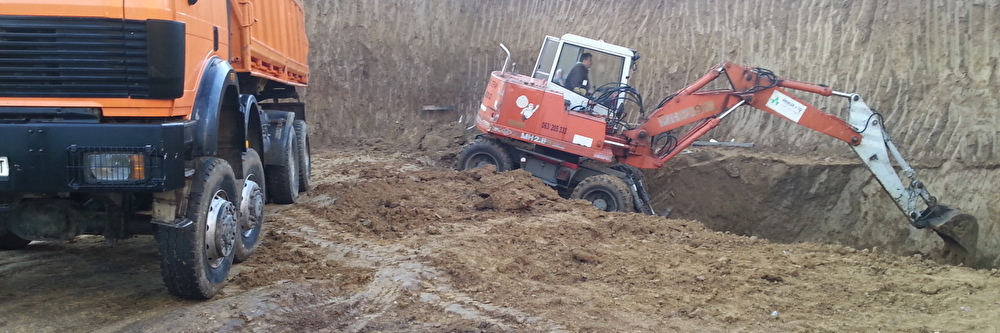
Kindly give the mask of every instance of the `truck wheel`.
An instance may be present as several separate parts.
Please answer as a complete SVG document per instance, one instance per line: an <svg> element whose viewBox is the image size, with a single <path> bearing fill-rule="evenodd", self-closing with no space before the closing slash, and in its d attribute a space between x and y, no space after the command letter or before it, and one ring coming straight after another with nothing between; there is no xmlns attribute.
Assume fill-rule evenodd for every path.
<svg viewBox="0 0 1000 333"><path fill-rule="evenodd" d="M284 148L284 165L268 165L265 169L265 178L267 182L267 196L272 202L280 204L292 204L296 202L299 191L299 181L295 145L296 139L294 131L289 131L288 134L293 136L286 144Z"/></svg>
<svg viewBox="0 0 1000 333"><path fill-rule="evenodd" d="M19 237L8 230L7 227L0 223L0 250L15 250L23 248L28 245L31 241Z"/></svg>
<svg viewBox="0 0 1000 333"><path fill-rule="evenodd" d="M194 223L183 228L157 227L157 238L159 244L161 272L168 291L175 296L190 299L208 299L214 296L224 285L233 260L239 227L236 206L230 201L237 197L237 183L230 165L222 159L209 157L197 159L197 169L192 184L187 211L185 217Z"/></svg>
<svg viewBox="0 0 1000 333"><path fill-rule="evenodd" d="M264 168L258 153L252 149L248 149L243 158L243 172L242 189L239 206L239 235L236 242L234 260L237 264L249 258L256 248L263 223L265 200L265 191Z"/></svg>
<svg viewBox="0 0 1000 333"><path fill-rule="evenodd" d="M464 147L457 157L457 161L456 170L463 170L471 169L491 164L496 166L496 170L499 172L511 170L513 164L511 156L498 144L490 140L478 139Z"/></svg>
<svg viewBox="0 0 1000 333"><path fill-rule="evenodd" d="M308 137L308 129L306 121L302 120L296 120L293 125L296 136L295 141L296 155L296 159L298 170L298 192L305 192L311 189L310 179L311 177L311 170L310 147Z"/></svg>
<svg viewBox="0 0 1000 333"><path fill-rule="evenodd" d="M626 212L633 212L633 199L629 190L625 182L618 178L607 174L602 174L589 177L580 182L575 188L569 198L589 200L596 207L601 210L611 212L615 211Z"/></svg>

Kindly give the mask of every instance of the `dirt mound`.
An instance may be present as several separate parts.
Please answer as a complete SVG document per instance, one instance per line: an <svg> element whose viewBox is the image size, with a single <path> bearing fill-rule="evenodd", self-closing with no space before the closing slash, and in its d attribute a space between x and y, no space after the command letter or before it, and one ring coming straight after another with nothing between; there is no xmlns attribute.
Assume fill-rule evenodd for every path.
<svg viewBox="0 0 1000 333"><path fill-rule="evenodd" d="M303 238L279 229L268 231L262 240L263 244L254 255L254 259L252 264L241 266L242 270L232 279L232 283L247 289L270 285L279 282L300 282L308 280L333 280L341 284L352 284L365 283L371 279L371 270L344 266L341 262L328 257L320 245L310 242Z"/></svg>
<svg viewBox="0 0 1000 333"><path fill-rule="evenodd" d="M385 164L376 168L344 168L341 173L355 172L364 181L352 183L320 184L311 192L311 196L328 196L333 199L328 204L307 206L310 213L334 223L352 227L353 231L373 233L385 238L401 238L410 231L443 221L472 221L493 218L512 213L540 214L545 212L562 211L588 207L587 202L562 200L552 188L542 184L528 173L521 170L497 174L493 165L461 172L446 170L417 170L415 165L401 164Z"/></svg>
<svg viewBox="0 0 1000 333"><path fill-rule="evenodd" d="M421 155L430 157L437 160L447 160L453 158L474 133L466 129L463 123L456 122L436 123L423 121L411 123L399 123L387 130L384 136L364 140L364 145L374 149L392 152L404 151L411 152L421 152Z"/></svg>
<svg viewBox="0 0 1000 333"><path fill-rule="evenodd" d="M931 331L942 328L975 330L993 327L983 319L997 295L993 286L1000 287L997 273L937 265L920 255L901 257L878 250L860 250L834 245L808 244L775 244L766 240L710 230L700 222L600 211L581 200L566 200L524 171L496 173L489 167L459 172L435 167L435 162L403 154L349 159L340 154L323 154L315 159L320 167L318 186L302 203L290 207L270 228L299 230L307 242L354 244L340 262L348 267L378 251L374 276L365 288L396 290L390 299L370 300L383 320L368 326L398 329L426 328L483 331L734 331L860 331L880 329L890 331ZM332 245L301 249L329 253ZM344 267L330 266L328 272L335 274ZM692 157L706 162L713 157ZM380 281L396 281L380 287ZM400 272L397 265L409 267Z"/></svg>
<svg viewBox="0 0 1000 333"><path fill-rule="evenodd" d="M476 209L491 209L496 211L505 212L537 211L541 212L562 211L583 207L587 203L579 202L575 205L562 200L554 189L541 183L528 172L521 170L516 170L504 173L496 173L494 166L491 165L467 171L480 182L475 188L477 195L484 199L475 204Z"/></svg>

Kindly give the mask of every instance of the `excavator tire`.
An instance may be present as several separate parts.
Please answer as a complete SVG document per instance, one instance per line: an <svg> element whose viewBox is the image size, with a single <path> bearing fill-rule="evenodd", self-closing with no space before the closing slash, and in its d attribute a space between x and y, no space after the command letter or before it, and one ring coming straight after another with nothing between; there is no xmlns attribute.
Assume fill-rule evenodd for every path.
<svg viewBox="0 0 1000 333"><path fill-rule="evenodd" d="M464 147L458 155L456 167L457 170L464 170L471 169L487 165L495 165L497 172L507 171L513 169L513 162L511 157L504 148L494 141L483 139L478 139Z"/></svg>
<svg viewBox="0 0 1000 333"><path fill-rule="evenodd" d="M0 250L15 250L23 248L28 245L31 241L19 237L11 232L4 226L0 222Z"/></svg>
<svg viewBox="0 0 1000 333"><path fill-rule="evenodd" d="M604 211L612 212L616 211L623 212L634 212L633 198L627 184L619 178L605 174L588 177L579 183L575 188L569 198L589 200L596 207Z"/></svg>

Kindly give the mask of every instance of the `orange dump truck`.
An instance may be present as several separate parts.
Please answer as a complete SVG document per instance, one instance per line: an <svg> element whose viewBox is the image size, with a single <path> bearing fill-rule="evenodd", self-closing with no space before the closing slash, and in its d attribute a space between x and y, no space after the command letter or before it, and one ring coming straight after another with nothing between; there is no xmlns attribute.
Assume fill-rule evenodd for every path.
<svg viewBox="0 0 1000 333"><path fill-rule="evenodd" d="M302 2L293 0L0 0L0 250L17 250L34 241L67 240L83 234L102 235L111 243L135 235L154 235L158 246L163 279L169 292L183 298L206 299L216 294L225 282L232 263L247 260L258 244L266 202L290 204L309 187L310 169L308 134L304 106L295 90L307 84L309 74Z"/></svg>

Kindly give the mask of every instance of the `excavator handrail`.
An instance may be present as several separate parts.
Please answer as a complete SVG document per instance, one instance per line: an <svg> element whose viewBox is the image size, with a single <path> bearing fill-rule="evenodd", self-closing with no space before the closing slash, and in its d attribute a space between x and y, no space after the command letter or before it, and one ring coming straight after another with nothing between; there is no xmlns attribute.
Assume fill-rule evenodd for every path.
<svg viewBox="0 0 1000 333"><path fill-rule="evenodd" d="M507 71L507 67L511 56L511 54L508 48L502 43L500 43L500 46L502 50L506 53L506 57L503 65L501 69L501 73L503 73Z"/></svg>

